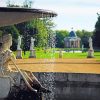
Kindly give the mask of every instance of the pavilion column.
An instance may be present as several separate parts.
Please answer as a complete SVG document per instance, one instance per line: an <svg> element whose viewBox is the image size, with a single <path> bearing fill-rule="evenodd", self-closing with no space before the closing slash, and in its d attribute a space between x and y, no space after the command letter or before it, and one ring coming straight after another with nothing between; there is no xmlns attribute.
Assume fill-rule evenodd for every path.
<svg viewBox="0 0 100 100"><path fill-rule="evenodd" d="M73 49L74 47L74 40L73 42Z"/></svg>
<svg viewBox="0 0 100 100"><path fill-rule="evenodd" d="M65 44L66 46L67 48L68 46L68 42L67 40Z"/></svg>
<svg viewBox="0 0 100 100"><path fill-rule="evenodd" d="M70 44L70 49L71 47L71 41L69 42Z"/></svg>
<svg viewBox="0 0 100 100"><path fill-rule="evenodd" d="M76 46L76 41L74 39L74 49Z"/></svg>
<svg viewBox="0 0 100 100"><path fill-rule="evenodd" d="M77 41L75 41L76 47L77 49Z"/></svg>
<svg viewBox="0 0 100 100"><path fill-rule="evenodd" d="M80 41L78 39L78 49L80 46Z"/></svg>
<svg viewBox="0 0 100 100"><path fill-rule="evenodd" d="M68 47L68 40L66 43L66 47Z"/></svg>
<svg viewBox="0 0 100 100"><path fill-rule="evenodd" d="M76 43L76 49L78 47L77 44L77 40Z"/></svg>
<svg viewBox="0 0 100 100"><path fill-rule="evenodd" d="M74 40L73 42L73 49L75 45L75 43L74 42L75 42Z"/></svg>
<svg viewBox="0 0 100 100"><path fill-rule="evenodd" d="M70 49L70 41L68 41L68 46Z"/></svg>
<svg viewBox="0 0 100 100"><path fill-rule="evenodd" d="M78 47L78 41L77 39L76 43L77 49Z"/></svg>
<svg viewBox="0 0 100 100"><path fill-rule="evenodd" d="M76 39L75 42L75 46L74 46L76 49Z"/></svg>

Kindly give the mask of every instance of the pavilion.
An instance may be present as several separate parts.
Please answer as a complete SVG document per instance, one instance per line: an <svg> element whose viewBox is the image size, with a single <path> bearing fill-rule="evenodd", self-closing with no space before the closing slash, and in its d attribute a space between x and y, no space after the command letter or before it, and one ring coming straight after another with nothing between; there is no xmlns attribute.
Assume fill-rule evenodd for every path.
<svg viewBox="0 0 100 100"><path fill-rule="evenodd" d="M69 33L68 37L65 37L64 39L64 43L66 48L80 48L80 43L81 39L77 36L75 32L73 30Z"/></svg>

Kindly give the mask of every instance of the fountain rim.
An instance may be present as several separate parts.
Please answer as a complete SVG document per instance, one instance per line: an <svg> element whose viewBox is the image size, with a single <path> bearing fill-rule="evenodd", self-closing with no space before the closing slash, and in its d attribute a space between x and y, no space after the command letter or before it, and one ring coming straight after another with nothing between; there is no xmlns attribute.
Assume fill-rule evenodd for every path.
<svg viewBox="0 0 100 100"><path fill-rule="evenodd" d="M56 17L57 15L58 14L50 10L40 9L33 8L29 8L15 7L0 7L0 12L22 12L33 13L37 13L50 15L50 17Z"/></svg>

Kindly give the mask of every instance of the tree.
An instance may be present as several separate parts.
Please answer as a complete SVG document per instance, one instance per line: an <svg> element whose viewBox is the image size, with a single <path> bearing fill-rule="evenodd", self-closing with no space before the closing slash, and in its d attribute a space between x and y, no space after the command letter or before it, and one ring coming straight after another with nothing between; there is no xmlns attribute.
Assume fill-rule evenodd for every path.
<svg viewBox="0 0 100 100"><path fill-rule="evenodd" d="M33 21L21 23L16 25L17 29L18 29L20 34L23 36L23 47L22 45L23 49L28 50L29 50L30 40L31 37L34 37L36 39L35 44L35 46L45 48L43 47L47 47L49 38L49 34L50 36L52 32L51 33L52 29L51 31L51 26L47 23L47 19L46 21L43 17L43 19L37 19L39 18L35 19L31 20Z"/></svg>
<svg viewBox="0 0 100 100"><path fill-rule="evenodd" d="M35 44L35 46L45 48L43 47L48 47L49 41L51 38L52 36L52 38L54 37L52 29L54 27L54 23L52 22L52 18L44 18L38 19L40 18L36 18L30 21L26 22L24 22L13 26L18 30L20 36L21 34L22 36L22 49L25 50L29 50L30 48L30 38L33 37L36 39ZM25 0L22 7L31 8L32 2L33 1L27 0ZM17 5L11 4L10 0L8 0L8 5L6 6L11 7L20 7Z"/></svg>
<svg viewBox="0 0 100 100"><path fill-rule="evenodd" d="M65 30L56 30L56 47L63 48L64 46L64 39L67 35L68 37L69 32Z"/></svg>
<svg viewBox="0 0 100 100"><path fill-rule="evenodd" d="M33 3L32 0L25 0L23 3L23 7L30 8L31 8Z"/></svg>
<svg viewBox="0 0 100 100"><path fill-rule="evenodd" d="M45 30L47 34L47 41L45 42L47 42L45 46L48 48L49 47L54 48L55 47L56 35L54 31L53 32L53 27L54 29L55 25L52 20L52 18L43 18L43 22L45 27Z"/></svg>
<svg viewBox="0 0 100 100"><path fill-rule="evenodd" d="M7 3L7 7L19 7L19 5L16 5L11 2L11 0L7 0L7 1L6 5Z"/></svg>
<svg viewBox="0 0 100 100"><path fill-rule="evenodd" d="M36 40L37 38L37 46L40 47L46 47L47 46L47 42L48 36L47 30L43 20L41 20L39 19L37 23L37 26L38 32Z"/></svg>
<svg viewBox="0 0 100 100"><path fill-rule="evenodd" d="M94 36L94 41L93 39L94 43L94 46L99 47L100 47L100 15L98 15L98 19L95 25Z"/></svg>
<svg viewBox="0 0 100 100"><path fill-rule="evenodd" d="M88 48L88 43L89 45L88 41L89 37L92 37L93 36L93 32L88 31L84 30L81 31L79 30L76 31L77 37L78 35L81 39L81 44L84 45L85 48Z"/></svg>
<svg viewBox="0 0 100 100"><path fill-rule="evenodd" d="M79 30L77 30L76 33L78 37L82 38L83 36L83 31Z"/></svg>
<svg viewBox="0 0 100 100"><path fill-rule="evenodd" d="M15 51L17 47L17 40L19 33L19 32L15 26L13 24L12 26L8 26L2 27L0 29L1 30L3 34L11 34L12 36L12 43L11 50Z"/></svg>
<svg viewBox="0 0 100 100"><path fill-rule="evenodd" d="M3 33L0 29L0 37L1 37Z"/></svg>

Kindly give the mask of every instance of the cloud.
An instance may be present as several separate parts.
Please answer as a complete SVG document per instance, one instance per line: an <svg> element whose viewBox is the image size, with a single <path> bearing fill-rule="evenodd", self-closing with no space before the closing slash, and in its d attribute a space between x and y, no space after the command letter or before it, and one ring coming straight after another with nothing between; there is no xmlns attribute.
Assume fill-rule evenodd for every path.
<svg viewBox="0 0 100 100"><path fill-rule="evenodd" d="M95 8L89 7L91 8L79 7L68 7L64 8L60 8L56 9L58 13L59 10L59 13L64 13L74 15L75 14L79 15L88 14L94 14L99 11L99 8Z"/></svg>
<svg viewBox="0 0 100 100"><path fill-rule="evenodd" d="M31 0L34 2L32 8L34 8L45 9L54 11L58 13L58 16L55 18L54 19L56 23L58 28L61 29L65 28L69 28L73 27L81 29L89 29L93 30L95 23L97 19L97 17L96 13L100 11L100 0ZM13 3L22 5L24 0L11 0L12 3L13 1ZM2 6L6 5L7 0L0 0L0 6Z"/></svg>
<svg viewBox="0 0 100 100"><path fill-rule="evenodd" d="M76 15L77 14L78 15L89 14L87 15L92 14L97 14L95 13L99 12L100 8L99 10L99 6L98 8L91 7L85 8L87 7L80 7L72 6L74 7L70 6L71 7L67 6L69 7L59 6L52 6L52 8L49 8L51 7L47 5L45 6L41 6L40 8L45 9L46 9L52 10L58 13L59 14L63 14L72 15ZM36 6L38 8L40 7Z"/></svg>
<svg viewBox="0 0 100 100"><path fill-rule="evenodd" d="M98 0L90 0L92 1L88 0L50 0L52 1L48 0L48 1L46 0L45 4L44 2L39 2L42 4L37 4L39 3L32 5L35 7L47 9L52 10L58 13L58 15L54 20L57 25L56 28L59 29L71 29L69 28L74 27L75 29L79 29L94 30L94 26L97 20L97 16L96 13L99 12L100 9L98 1L99 3L100 1ZM52 3L54 2L56 1L56 3ZM48 2L50 3L47 3Z"/></svg>
<svg viewBox="0 0 100 100"><path fill-rule="evenodd" d="M52 8L52 6L61 6L65 7L72 6L80 6L83 7L81 6L88 7L92 7L90 6L95 7L99 7L100 5L99 1L100 2L99 0L35 0L35 3L33 4L36 4L40 6L42 5L46 6L47 5Z"/></svg>
<svg viewBox="0 0 100 100"><path fill-rule="evenodd" d="M80 6L83 7L81 6L88 7L100 7L100 1L98 0L71 0L67 3L70 7L70 5L79 6Z"/></svg>
<svg viewBox="0 0 100 100"><path fill-rule="evenodd" d="M0 0L0 5L1 7L6 6L6 0Z"/></svg>
<svg viewBox="0 0 100 100"><path fill-rule="evenodd" d="M97 2L100 2L99 0L45 0L41 1L39 0L35 0L35 4L34 2L33 7L44 9L47 9L55 11L59 14L72 14L70 15L79 14L94 14L98 12L100 7L100 3Z"/></svg>

